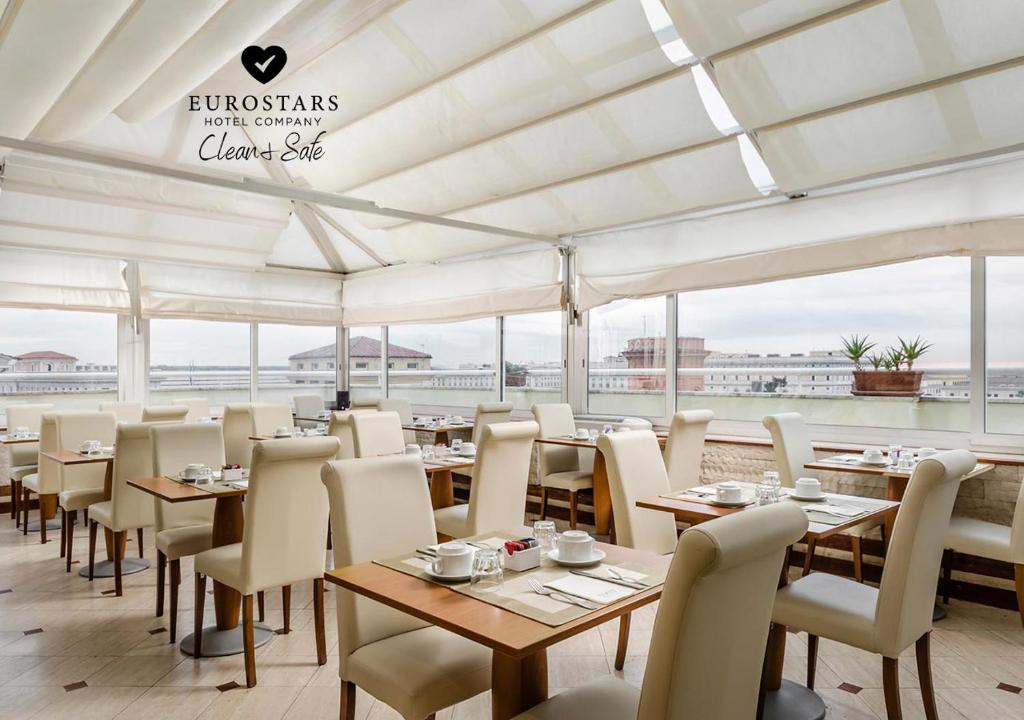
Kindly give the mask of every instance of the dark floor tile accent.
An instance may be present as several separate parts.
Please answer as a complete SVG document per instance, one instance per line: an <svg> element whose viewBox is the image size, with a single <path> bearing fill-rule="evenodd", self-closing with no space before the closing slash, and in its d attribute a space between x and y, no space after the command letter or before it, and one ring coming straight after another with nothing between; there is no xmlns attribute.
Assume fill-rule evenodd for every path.
<svg viewBox="0 0 1024 720"><path fill-rule="evenodd" d="M31 629L23 631L23 634L27 636L27 635L31 635L39 633L42 633L44 630L41 628L33 628L35 629Z"/></svg>
<svg viewBox="0 0 1024 720"><path fill-rule="evenodd" d="M116 589L109 589L111 590L106 590L101 592L102 595L111 595L116 593Z"/></svg>
<svg viewBox="0 0 1024 720"><path fill-rule="evenodd" d="M72 560L70 564L75 565L73 564L78 564L82 561L78 560Z"/></svg>
<svg viewBox="0 0 1024 720"><path fill-rule="evenodd" d="M230 681L223 684L216 686L219 691L224 692L231 690L240 688L241 687L236 681Z"/></svg>
<svg viewBox="0 0 1024 720"><path fill-rule="evenodd" d="M154 635L162 633L167 632L167 628L162 627L158 628L152 629L148 631L149 634Z"/></svg>
<svg viewBox="0 0 1024 720"><path fill-rule="evenodd" d="M853 684L845 682L838 686L838 689L845 691L852 694L856 694L860 692L863 688L860 687Z"/></svg>
<svg viewBox="0 0 1024 720"><path fill-rule="evenodd" d="M7 589L0 590L0 595L9 593L13 592L13 589L9 589L11 588Z"/></svg>
<svg viewBox="0 0 1024 720"><path fill-rule="evenodd" d="M997 685L997 689L998 689L1015 694L1020 694L1023 688L1002 682Z"/></svg>
<svg viewBox="0 0 1024 720"><path fill-rule="evenodd" d="M74 683L63 686L65 691L69 692L87 687L87 683L84 681L80 681Z"/></svg>
<svg viewBox="0 0 1024 720"><path fill-rule="evenodd" d="M283 635L286 633L285 632L284 628L279 628L274 630L275 635Z"/></svg>

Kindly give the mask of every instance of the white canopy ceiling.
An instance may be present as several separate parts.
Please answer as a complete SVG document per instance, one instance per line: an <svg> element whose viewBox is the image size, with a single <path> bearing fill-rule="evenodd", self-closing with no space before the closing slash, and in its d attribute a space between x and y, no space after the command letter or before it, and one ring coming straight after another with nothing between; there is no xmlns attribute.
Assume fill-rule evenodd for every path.
<svg viewBox="0 0 1024 720"><path fill-rule="evenodd" d="M280 266L353 274L403 263L423 269L423 263L550 240L550 244L639 222L716 209L716 233L671 248L672 264L701 262L715 238L743 233L742 243L760 243L741 210L774 184L781 196L978 156L1013 152L1024 144L1024 4L1017 0L985 0L984 9L961 0L560 0L138 0L0 2L0 162L4 162L0 208L0 245L249 270ZM225 112L189 112L187 95L338 95L338 108L299 132L304 143L323 131L321 161L200 160L196 150L212 129L203 122ZM244 71L238 56L248 44L285 47L289 59L281 74L264 86ZM256 120L295 114L262 110L232 113L248 127L215 128L233 145L280 143L282 130L254 125ZM247 177L262 184L217 187L159 174L184 169L231 182ZM611 235L638 248L629 254L656 262L661 250L646 245L649 233ZM440 283L439 298L451 298L444 317L467 296L457 282ZM109 161L105 166L60 157L62 150L94 152ZM830 219L817 217L800 236L830 238ZM381 215L345 198L360 198L407 212ZM388 291L412 295L406 273L394 274ZM583 257L611 244L585 237L578 240ZM517 255L495 255L495 278ZM284 189L333 193L298 197ZM154 170L123 165L125 160L147 162ZM453 220L486 227L452 227ZM772 213L797 212L787 203ZM24 140L43 145L9 148Z"/></svg>

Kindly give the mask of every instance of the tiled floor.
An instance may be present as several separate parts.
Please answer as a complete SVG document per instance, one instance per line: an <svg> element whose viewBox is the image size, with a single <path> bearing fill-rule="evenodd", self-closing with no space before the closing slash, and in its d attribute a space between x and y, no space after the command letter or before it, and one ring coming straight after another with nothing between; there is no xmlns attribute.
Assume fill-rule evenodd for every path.
<svg viewBox="0 0 1024 720"><path fill-rule="evenodd" d="M257 654L258 687L245 690L241 656L193 661L167 642L166 618L154 618L155 569L125 577L125 596L103 595L112 588L112 580L98 580L91 584L76 574L65 575L55 539L43 547L35 534L23 537L6 518L0 518L0 718L146 719L181 718L336 718L338 712L337 631L333 616L333 592L328 592L328 665L316 666L309 588L293 588L293 633L275 638ZM942 720L1024 718L1024 635L1017 614L968 604L955 604L933 633L933 664ZM828 717L872 720L884 717L879 658L822 640L817 674L819 691L829 706ZM553 647L549 659L550 684L553 692L611 672L617 626L607 625ZM625 677L631 683L641 683L654 615L653 608L635 614ZM905 719L923 718L913 655L901 659ZM786 675L799 683L804 677L806 646L803 636L789 635ZM440 720L489 718L489 699L485 694L439 715ZM191 563L183 563L179 625L187 632L191 624L192 590ZM360 692L356 717L371 720L399 717L391 709ZM76 534L75 572L86 560L87 536L80 528ZM280 595L269 594L267 622L280 628ZM152 557L152 537L147 534L146 555Z"/></svg>

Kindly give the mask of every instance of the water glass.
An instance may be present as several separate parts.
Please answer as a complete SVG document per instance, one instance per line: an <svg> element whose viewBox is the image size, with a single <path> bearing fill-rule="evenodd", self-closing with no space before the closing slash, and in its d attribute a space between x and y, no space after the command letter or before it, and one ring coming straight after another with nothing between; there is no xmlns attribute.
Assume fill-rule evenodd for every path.
<svg viewBox="0 0 1024 720"><path fill-rule="evenodd" d="M545 554L554 549L557 537L555 522L548 520L539 520L534 522L533 528L534 532L534 536L537 541L542 553Z"/></svg>
<svg viewBox="0 0 1024 720"><path fill-rule="evenodd" d="M591 442L596 442L599 434L597 428L591 428L589 431L589 438Z"/></svg>
<svg viewBox="0 0 1024 720"><path fill-rule="evenodd" d="M462 448L463 443L463 439L459 438L454 438L451 442L451 449L453 453L459 453Z"/></svg>
<svg viewBox="0 0 1024 720"><path fill-rule="evenodd" d="M472 565L470 585L472 589L478 592L493 592L499 590L503 584L503 574L501 554L499 549L488 548L488 549L479 548L475 551Z"/></svg>
<svg viewBox="0 0 1024 720"><path fill-rule="evenodd" d="M888 460L890 466L898 466L899 458L902 451L902 446L898 444L892 444L888 446Z"/></svg>
<svg viewBox="0 0 1024 720"><path fill-rule="evenodd" d="M601 434L606 435L613 433L613 426L610 424L604 424L602 427Z"/></svg>
<svg viewBox="0 0 1024 720"><path fill-rule="evenodd" d="M434 446L434 454L437 459L443 459L448 456L449 450L446 444L441 443Z"/></svg>
<svg viewBox="0 0 1024 720"><path fill-rule="evenodd" d="M422 445L422 457L424 461L431 460L435 459L435 445Z"/></svg>
<svg viewBox="0 0 1024 720"><path fill-rule="evenodd" d="M773 504L779 502L781 493L781 484L778 471L764 471L762 480L756 487L757 502L759 506Z"/></svg>

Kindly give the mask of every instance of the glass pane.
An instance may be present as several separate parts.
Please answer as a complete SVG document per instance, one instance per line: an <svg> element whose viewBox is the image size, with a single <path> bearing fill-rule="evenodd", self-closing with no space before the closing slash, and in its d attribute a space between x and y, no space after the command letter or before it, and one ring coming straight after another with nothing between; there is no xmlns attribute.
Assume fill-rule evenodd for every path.
<svg viewBox="0 0 1024 720"><path fill-rule="evenodd" d="M335 401L336 373L336 331L335 327L260 324L258 330L258 398L260 402L284 403L292 405L294 395L320 395L325 402Z"/></svg>
<svg viewBox="0 0 1024 720"><path fill-rule="evenodd" d="M621 300L589 311L588 386L588 409L590 413L624 416L640 416L661 417L665 412L665 352L666 298L653 298L641 300Z"/></svg>
<svg viewBox="0 0 1024 720"><path fill-rule="evenodd" d="M508 316L504 322L505 382L505 399L513 403L515 409L529 410L534 403L556 403L561 401L562 351L561 312L553 312Z"/></svg>
<svg viewBox="0 0 1024 720"><path fill-rule="evenodd" d="M388 378L389 396L409 399L415 405L428 405L457 408L473 408L477 403L497 400L495 376L496 322L492 317L463 322L431 325L394 326L389 328L389 359Z"/></svg>
<svg viewBox="0 0 1024 720"><path fill-rule="evenodd" d="M1021 332L1022 324L1020 308L1024 297L1024 257L999 257L986 259L986 355L987 359L986 378L987 389L986 416L986 431L993 433L1024 434L1024 343Z"/></svg>
<svg viewBox="0 0 1024 720"><path fill-rule="evenodd" d="M0 309L0 409L12 404L49 403L59 408L99 409L100 401L117 400L117 316L113 314L27 309Z"/></svg>
<svg viewBox="0 0 1024 720"><path fill-rule="evenodd" d="M212 408L218 409L228 402L250 402L250 324L178 319L158 319L150 321L150 357L149 402L154 405L169 404L175 398L206 397Z"/></svg>
<svg viewBox="0 0 1024 720"><path fill-rule="evenodd" d="M381 327L355 327L349 328L350 397L351 401L377 399L382 396L381 373Z"/></svg>
<svg viewBox="0 0 1024 720"><path fill-rule="evenodd" d="M936 258L889 266L740 287L679 294L679 409L710 408L718 419L760 421L769 413L800 411L810 423L875 427L966 431L969 423L970 299L970 261L966 258ZM863 360L862 388L854 395L854 367L843 351L842 338L867 335L875 345L869 355L918 337L932 346L913 364L912 371L922 371L918 398L913 391L914 376L875 372L867 356Z"/></svg>

